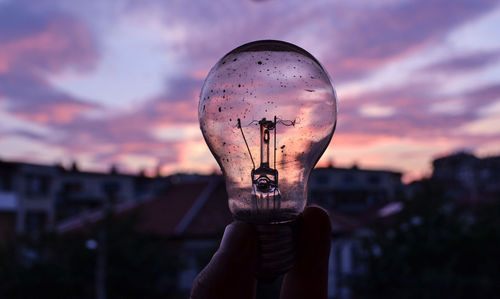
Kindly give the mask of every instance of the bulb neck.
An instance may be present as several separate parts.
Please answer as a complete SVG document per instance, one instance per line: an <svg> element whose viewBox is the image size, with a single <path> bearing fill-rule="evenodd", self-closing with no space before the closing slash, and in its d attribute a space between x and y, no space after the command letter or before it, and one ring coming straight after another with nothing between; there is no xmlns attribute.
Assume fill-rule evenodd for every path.
<svg viewBox="0 0 500 299"><path fill-rule="evenodd" d="M300 228L301 218L299 217L291 221L273 224L254 224L259 243L259 267L256 276L259 281L267 282L271 282L279 276L289 271L294 265L297 259L298 239Z"/></svg>

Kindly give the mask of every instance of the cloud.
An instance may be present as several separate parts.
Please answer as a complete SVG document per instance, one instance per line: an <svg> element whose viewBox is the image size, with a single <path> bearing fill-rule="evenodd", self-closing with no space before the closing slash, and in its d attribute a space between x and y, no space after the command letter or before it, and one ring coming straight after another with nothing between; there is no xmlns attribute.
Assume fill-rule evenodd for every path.
<svg viewBox="0 0 500 299"><path fill-rule="evenodd" d="M449 100L442 100L432 104L429 107L429 112L438 114L451 115L460 115L465 113L466 111L466 106L467 108L465 101L462 99L453 99Z"/></svg>
<svg viewBox="0 0 500 299"><path fill-rule="evenodd" d="M360 114L365 117L382 118L391 116L395 114L396 113L396 109L392 107L388 106L383 106L370 104L366 104L366 105L361 106L359 110Z"/></svg>
<svg viewBox="0 0 500 299"><path fill-rule="evenodd" d="M460 130L472 135L493 136L500 136L500 129L499 122L500 114L495 115L484 118L478 119L466 124L460 128Z"/></svg>
<svg viewBox="0 0 500 299"><path fill-rule="evenodd" d="M45 77L48 74L61 71L69 68L81 71L88 71L95 63L98 56L96 46L92 37L83 23L74 17L57 12L47 13L38 13L19 2L10 2L3 5L0 11L0 99L7 103L2 107L18 117L37 123L50 124L61 124L68 123L98 106L59 91L51 86Z"/></svg>
<svg viewBox="0 0 500 299"><path fill-rule="evenodd" d="M491 102L500 98L500 83L496 83L492 84L488 84L490 85L480 87L477 89L470 91L466 96L472 100L476 102L479 102L487 104Z"/></svg>
<svg viewBox="0 0 500 299"><path fill-rule="evenodd" d="M187 5L182 1L145 0L140 3L117 0L112 6L82 3L74 4L71 14L57 7L67 5L54 1L31 5L26 2L7 2L0 10L0 98L2 112L37 125L42 124L57 133L57 138L45 139L32 130L10 130L9 134L64 150L61 154L79 158L96 167L113 163L134 169L159 164L167 171L213 167L214 163L197 130L197 100L203 80L211 66L228 51L243 43L260 39L282 39L298 44L316 56L327 67L338 86L349 82L353 84L389 64L394 65L410 56L425 56L425 49L440 43L457 27L470 22L491 10L498 2L491 0L386 1L374 3L367 1L296 1L291 4L280 1L253 2L249 1L199 1L194 5ZM474 135L456 128L475 128L482 132L492 123L479 111L499 98L500 85L489 85L465 94L441 95L437 93L442 82L422 79L427 71L452 75L482 68L497 60L500 54L493 52L463 54L458 50L455 56L422 69L418 79L412 78L400 85L368 92L361 82L358 94L340 99L338 129L328 156L339 149L345 160L355 160L354 154L373 165L392 164L414 157L419 165L431 153L470 143L477 147L491 143L491 135ZM99 42L114 30L101 31L88 28L100 28L102 18L107 25L136 24L160 41L153 46L161 48L173 63L165 72L164 89L156 95L149 94L123 107L93 104L82 94L76 97L69 89L59 90L50 84L49 75L75 71L93 74L103 51ZM146 50L154 45L143 45Z"/></svg>
<svg viewBox="0 0 500 299"><path fill-rule="evenodd" d="M407 1L395 2L387 6L366 10L362 8L347 12L344 21L341 16L339 22L344 24L339 30L338 35L345 38L341 40L335 40L336 45L332 43L332 49L339 48L336 52L327 59L326 65L331 67L336 77L340 80L355 78L374 70L391 61L399 60L430 44L442 39L453 29L489 11L496 3L490 0L476 1L461 0L457 1ZM347 9L341 9L342 13Z"/></svg>
<svg viewBox="0 0 500 299"><path fill-rule="evenodd" d="M184 75L186 76L180 77L169 78L167 82L167 89L165 93L159 97L161 97L163 101L169 102L190 101L194 99L198 100L200 90L203 84L203 79L199 78L195 78L196 74L191 75L189 74Z"/></svg>
<svg viewBox="0 0 500 299"><path fill-rule="evenodd" d="M267 38L288 40L294 42L317 55L332 73L337 82L361 77L392 61L401 59L428 45L444 38L451 30L476 18L489 11L498 3L494 0L420 1L393 1L376 4L341 1L329 2L309 2L297 1L293 4L295 8L292 13L289 8L292 4L275 1L256 3L227 1L223 2L201 1L196 5L186 7L181 1L163 2L153 0L139 6L133 5L129 6L130 13L143 15L146 19L149 13L162 14L165 28L180 28L186 33L178 36L174 43L177 51L188 61L208 66L237 45L254 40Z"/></svg>
<svg viewBox="0 0 500 299"><path fill-rule="evenodd" d="M29 6L14 1L4 5L0 11L0 73L45 71L56 72L68 67L84 70L92 67L97 58L94 41L83 23L71 16L57 12L41 14L29 11Z"/></svg>
<svg viewBox="0 0 500 299"><path fill-rule="evenodd" d="M422 71L427 72L435 73L435 72L451 74L459 72L463 72L472 71L482 68L491 64L499 60L500 58L500 49L495 51L481 52L463 55L442 61L436 63L428 66L422 69Z"/></svg>
<svg viewBox="0 0 500 299"><path fill-rule="evenodd" d="M477 114L480 116L490 116L496 114L500 114L500 94L498 94L497 99L499 99L491 104L487 105L486 105L478 109Z"/></svg>
<svg viewBox="0 0 500 299"><path fill-rule="evenodd" d="M81 115L91 110L99 108L98 105L88 103L82 100L74 98L66 93L60 92L54 89L49 85L39 76L30 74L20 75L16 73L12 74L0 75L0 96L7 104L5 109L17 116L23 119L38 123L47 124L60 124L69 123Z"/></svg>
<svg viewBox="0 0 500 299"><path fill-rule="evenodd" d="M480 114L489 104L500 96L500 89L495 85L479 88L467 94L458 96L452 95L440 95L435 93L439 86L439 82L423 82L421 83L408 83L392 88L353 95L340 101L339 106L338 132L345 134L368 134L398 137L429 138L462 136L462 138L467 138L464 134L455 130L469 122L478 121L484 117Z"/></svg>
<svg viewBox="0 0 500 299"><path fill-rule="evenodd" d="M184 152L187 150L186 143L193 142L202 142L201 132L197 129L197 99L178 101L169 101L171 93L166 91L165 95L141 103L129 110L111 114L105 114L98 117L77 119L69 123L57 125L58 130L62 132L61 137L53 142L56 146L66 149L69 154L75 157L90 155L86 159L90 165L107 164L111 163L119 165L124 164L122 168L135 172L140 165L139 161L145 162L140 168L151 167L152 157L158 165L163 165L165 169L180 169L188 164L181 162L186 160ZM128 163L132 157L142 157L137 163Z"/></svg>

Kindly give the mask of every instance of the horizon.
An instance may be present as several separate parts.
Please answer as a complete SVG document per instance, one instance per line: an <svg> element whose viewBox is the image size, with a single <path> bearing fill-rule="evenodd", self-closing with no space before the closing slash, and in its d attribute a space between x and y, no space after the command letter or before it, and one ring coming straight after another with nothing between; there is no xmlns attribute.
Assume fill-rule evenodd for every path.
<svg viewBox="0 0 500 299"><path fill-rule="evenodd" d="M215 168L208 172L195 172L197 171L187 172L158 173L154 173L151 171L146 173L144 169L139 169L139 171L135 173L117 168L116 165L111 164L104 170L86 169L79 166L78 161L73 161L69 164L64 164L58 163L48 164L25 161L5 160L0 155L0 163L24 164L48 167L60 167L66 171L73 171L73 167L77 166L75 172L102 174L113 174L131 176L139 176L143 175L150 178L158 177L167 178L165 177L180 175L211 176L215 175L222 176L223 174L219 168L215 169ZM395 173L399 173L404 178L405 173L393 168L371 168L361 167L355 163L351 165L338 165L329 160L329 163L322 165L317 164L313 169L322 169L329 168L350 170L351 169L358 169L362 171L390 172ZM430 163L437 159L449 157L450 155L463 154L470 154L479 159L483 159L495 157L500 157L500 155L495 155L477 156L470 152L464 151L456 151L449 154L439 156L431 159ZM411 181L402 181L405 185L422 179L430 178L432 173L428 173L430 174Z"/></svg>
<svg viewBox="0 0 500 299"><path fill-rule="evenodd" d="M106 172L114 165L123 173L137 173L143 169L151 176L159 166L161 174L186 173L209 173L219 169L200 133L197 114L198 96L208 71L226 53L247 42L264 39L284 40L298 45L316 57L330 74L338 96L338 113L337 128L329 147L316 167L323 167L333 162L334 166L349 167L355 164L364 169L387 169L402 172L405 183L431 175L431 160L464 150L480 157L500 155L500 42L495 31L500 25L500 4L491 0L469 1L442 0L438 1L390 0L373 3L367 0L326 2L322 1L283 3L276 1L227 1L215 3L199 0L188 5L175 1L146 0L139 4L121 0L107 2L93 1L69 4L63 0L27 1L0 0L0 159L48 165L77 163L82 170Z"/></svg>

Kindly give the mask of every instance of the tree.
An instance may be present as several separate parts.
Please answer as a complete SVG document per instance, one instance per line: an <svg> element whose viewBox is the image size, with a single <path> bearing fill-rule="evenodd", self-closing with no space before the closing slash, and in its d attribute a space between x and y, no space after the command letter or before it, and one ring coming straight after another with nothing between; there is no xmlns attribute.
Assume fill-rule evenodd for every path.
<svg viewBox="0 0 500 299"><path fill-rule="evenodd" d="M500 289L500 271L500 255L497 250L500 246L500 203L482 205L460 204L444 197L444 189L431 180L421 181L421 188L410 200L406 201L403 210L390 225L379 225L375 228L373 237L364 239L366 271L353 279L352 284L358 295L365 298L466 298L475 297L492 298L498 296Z"/></svg>

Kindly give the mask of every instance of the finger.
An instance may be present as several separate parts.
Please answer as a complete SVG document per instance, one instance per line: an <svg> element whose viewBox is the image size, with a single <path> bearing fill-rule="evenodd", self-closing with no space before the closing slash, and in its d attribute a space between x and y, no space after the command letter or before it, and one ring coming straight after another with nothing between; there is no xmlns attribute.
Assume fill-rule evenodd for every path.
<svg viewBox="0 0 500 299"><path fill-rule="evenodd" d="M219 248L212 258L208 265L199 273L194 282L191 294L191 299L200 299L253 298L255 291L255 280L254 276L258 257L258 250L257 239L253 230L249 224L241 222L234 222L227 226Z"/></svg>
<svg viewBox="0 0 500 299"><path fill-rule="evenodd" d="M328 262L331 243L331 224L330 219L326 211L318 207L307 207L303 214L303 221L299 239L298 258L296 264L286 275L283 282L281 294L281 299L327 299L328 269Z"/></svg>

